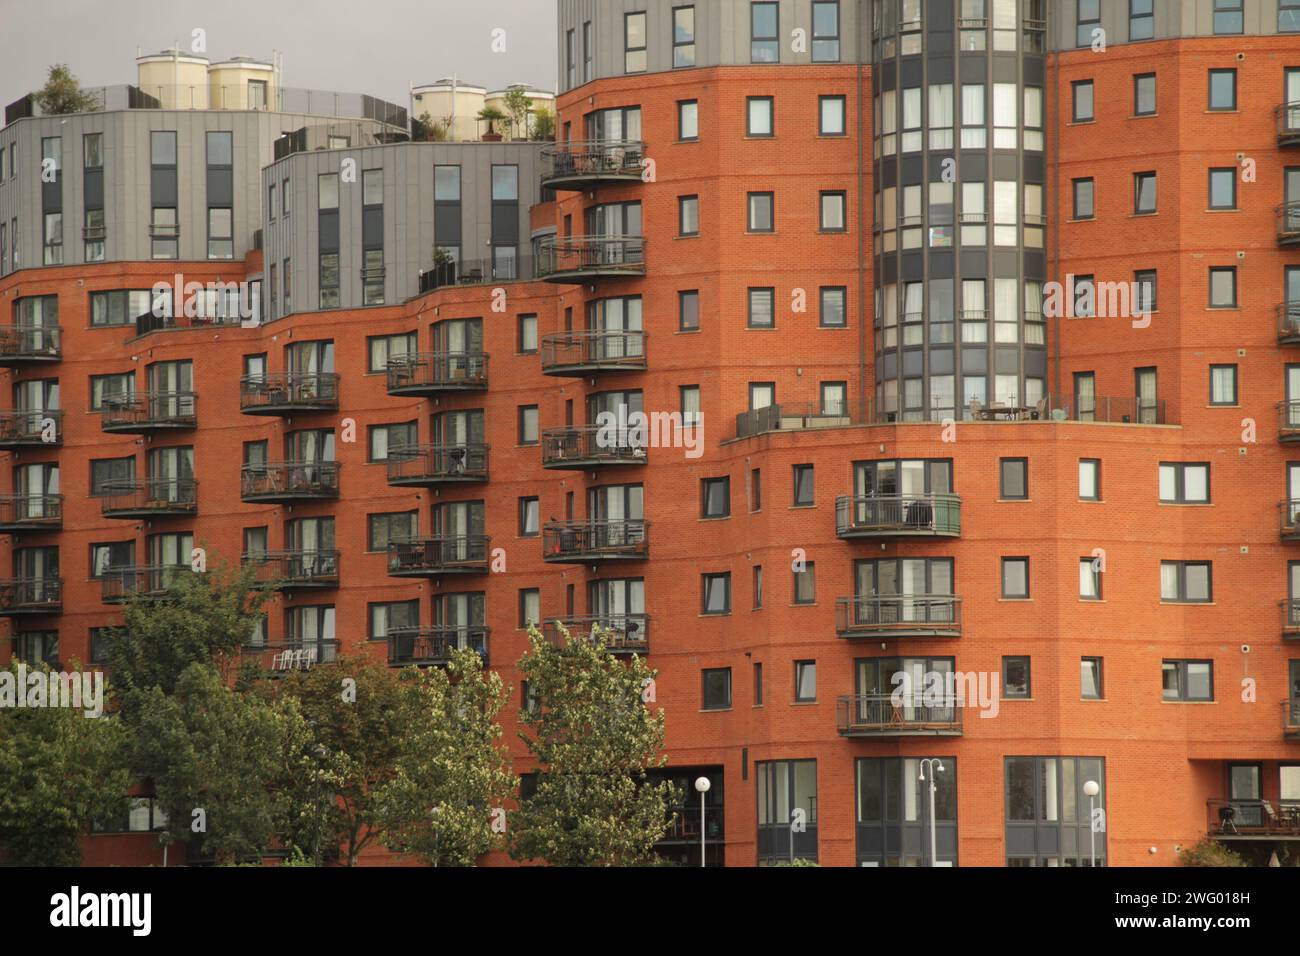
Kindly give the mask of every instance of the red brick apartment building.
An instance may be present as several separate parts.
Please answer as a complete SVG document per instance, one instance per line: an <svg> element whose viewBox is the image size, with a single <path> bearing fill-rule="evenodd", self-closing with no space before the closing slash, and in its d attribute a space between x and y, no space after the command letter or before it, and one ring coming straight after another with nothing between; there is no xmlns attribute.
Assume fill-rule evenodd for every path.
<svg viewBox="0 0 1300 956"><path fill-rule="evenodd" d="M171 566L251 560L287 581L254 648L274 670L361 652L398 664L438 665L452 645L478 647L516 691L528 620L609 626L620 651L649 655L674 777L710 776L704 837L709 862L746 866L803 857L831 866L929 864L981 865L1176 865L1180 850L1207 836L1263 856L1300 847L1300 368L1300 3L1295 0L559 0L557 143L470 136L432 143L400 106L279 88L279 72L243 58L220 65L173 52L142 59L140 85L102 90L103 110L49 119L19 99L0 130L1 468L0 606L16 655L55 662L96 661L95 630L118 623L124 593L165 593ZM152 309L149 288L182 282L237 282L260 291L257 315L242 324L227 292L218 318ZM146 799L123 832L88 837L88 862L158 860ZM678 448L598 432L600 414L679 414ZM963 675L982 700L890 699L897 673ZM702 829L693 810L664 843L665 854L696 860ZM941 758L933 822L919 773L923 758Z"/></svg>

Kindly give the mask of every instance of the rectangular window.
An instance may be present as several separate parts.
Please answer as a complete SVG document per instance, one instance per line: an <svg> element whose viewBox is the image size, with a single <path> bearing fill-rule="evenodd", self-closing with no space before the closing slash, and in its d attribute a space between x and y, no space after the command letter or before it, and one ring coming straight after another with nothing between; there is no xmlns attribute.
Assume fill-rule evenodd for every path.
<svg viewBox="0 0 1300 956"><path fill-rule="evenodd" d="M698 236L700 227L699 216L699 197L694 195L678 197L679 215L679 237L687 237Z"/></svg>
<svg viewBox="0 0 1300 956"><path fill-rule="evenodd" d="M746 124L746 135L752 137L772 137L774 133L774 99L769 96L747 98Z"/></svg>
<svg viewBox="0 0 1300 956"><path fill-rule="evenodd" d="M1150 214L1157 212L1157 174L1153 172L1143 172L1134 174L1134 214Z"/></svg>
<svg viewBox="0 0 1300 956"><path fill-rule="evenodd" d="M382 169L363 170L362 177L362 196L363 206L379 206L383 204L384 177Z"/></svg>
<svg viewBox="0 0 1300 956"><path fill-rule="evenodd" d="M1213 31L1214 35L1231 35L1243 33L1244 23L1243 0L1214 0Z"/></svg>
<svg viewBox="0 0 1300 956"><path fill-rule="evenodd" d="M375 425L368 427L368 461L373 462L387 461L392 450L418 445L417 423L413 421L407 423Z"/></svg>
<svg viewBox="0 0 1300 956"><path fill-rule="evenodd" d="M1206 504L1210 502L1210 463L1179 463L1160 463L1159 468L1159 500L1164 503L1189 504Z"/></svg>
<svg viewBox="0 0 1300 956"><path fill-rule="evenodd" d="M701 479L701 518L724 518L730 516L730 494L729 477Z"/></svg>
<svg viewBox="0 0 1300 956"><path fill-rule="evenodd" d="M770 233L774 231L774 194L770 192L752 192L748 194L747 211L747 230L752 233Z"/></svg>
<svg viewBox="0 0 1300 956"><path fill-rule="evenodd" d="M753 677L754 706L763 706L763 666L761 662L755 662L752 669Z"/></svg>
<svg viewBox="0 0 1300 956"><path fill-rule="evenodd" d="M1099 459L1079 459L1079 497L1083 500L1101 500L1100 481L1100 475L1101 463Z"/></svg>
<svg viewBox="0 0 1300 956"><path fill-rule="evenodd" d="M135 540L116 542L91 544L90 549L90 568L89 577L93 580L102 580L109 569L130 567L135 564Z"/></svg>
<svg viewBox="0 0 1300 956"><path fill-rule="evenodd" d="M1001 561L1001 596L1005 599L1027 599L1029 595L1029 559L1025 557L1003 557Z"/></svg>
<svg viewBox="0 0 1300 956"><path fill-rule="evenodd" d="M794 699L796 703L811 702L816 701L816 662L812 660L794 661L795 691Z"/></svg>
<svg viewBox="0 0 1300 956"><path fill-rule="evenodd" d="M1231 210L1237 208L1236 187L1237 169L1231 168L1210 168L1209 173L1209 208L1213 210Z"/></svg>
<svg viewBox="0 0 1300 956"><path fill-rule="evenodd" d="M1157 111L1156 84L1156 74L1136 74L1133 79L1134 85L1134 115L1139 116L1155 115Z"/></svg>
<svg viewBox="0 0 1300 956"><path fill-rule="evenodd" d="M699 292L695 290L684 290L678 292L679 310L679 331L698 331L700 318Z"/></svg>
<svg viewBox="0 0 1300 956"><path fill-rule="evenodd" d="M696 66L695 29L695 8L691 6L673 8L672 12L673 26L673 68L686 68Z"/></svg>
<svg viewBox="0 0 1300 956"><path fill-rule="evenodd" d="M372 514L368 515L368 533L367 550L371 552L386 552L391 541L416 538L418 525L418 511Z"/></svg>
<svg viewBox="0 0 1300 956"><path fill-rule="evenodd" d="M1072 82L1072 122L1088 122L1094 120L1094 82L1090 80Z"/></svg>
<svg viewBox="0 0 1300 956"><path fill-rule="evenodd" d="M1135 315L1145 315L1157 310L1157 270L1141 270L1134 273L1135 297L1133 309Z"/></svg>
<svg viewBox="0 0 1300 956"><path fill-rule="evenodd" d="M519 315L517 322L517 351L522 354L530 354L538 351L538 318L536 314Z"/></svg>
<svg viewBox="0 0 1300 956"><path fill-rule="evenodd" d="M1237 272L1236 267L1210 267L1209 272L1209 307L1214 308L1237 308Z"/></svg>
<svg viewBox="0 0 1300 956"><path fill-rule="evenodd" d="M1174 603L1209 603L1212 599L1212 562L1196 561L1161 561L1160 570L1161 600Z"/></svg>
<svg viewBox="0 0 1300 956"><path fill-rule="evenodd" d="M1001 458L1000 463L1000 498L1007 500L1024 500L1029 498L1027 483L1028 464L1026 458Z"/></svg>
<svg viewBox="0 0 1300 956"><path fill-rule="evenodd" d="M644 12L626 13L624 18L625 46L625 73L644 73L647 68L647 30L646 26L647 14Z"/></svg>
<svg viewBox="0 0 1300 956"><path fill-rule="evenodd" d="M794 465L793 472L793 505L798 507L815 505L815 497L814 466L810 464Z"/></svg>
<svg viewBox="0 0 1300 956"><path fill-rule="evenodd" d="M732 705L732 691L731 668L717 668L702 670L702 710L722 710L729 709Z"/></svg>
<svg viewBox="0 0 1300 956"><path fill-rule="evenodd" d="M135 395L135 375L131 372L114 374L94 375L90 376L90 411L103 411L106 406L124 403Z"/></svg>
<svg viewBox="0 0 1300 956"><path fill-rule="evenodd" d="M1090 178L1072 180L1073 194L1073 208L1072 217L1077 220L1085 220L1094 218L1094 180Z"/></svg>
<svg viewBox="0 0 1300 956"><path fill-rule="evenodd" d="M689 141L697 140L699 136L698 109L698 101L691 100L678 102L678 140Z"/></svg>
<svg viewBox="0 0 1300 956"><path fill-rule="evenodd" d="M1104 696L1103 671L1103 657L1081 657L1080 688L1081 698L1087 700L1101 700Z"/></svg>
<svg viewBox="0 0 1300 956"><path fill-rule="evenodd" d="M538 406L520 406L518 410L518 445L533 445L539 442L539 429Z"/></svg>
<svg viewBox="0 0 1300 956"><path fill-rule="evenodd" d="M1154 0L1129 0L1129 41L1151 40L1154 35Z"/></svg>
<svg viewBox="0 0 1300 956"><path fill-rule="evenodd" d="M1238 366L1234 364L1210 365L1210 397L1209 404L1216 405L1234 406L1238 404Z"/></svg>
<svg viewBox="0 0 1300 956"><path fill-rule="evenodd" d="M1214 701L1213 684L1213 662L1206 660L1163 660L1162 665L1162 696L1165 701Z"/></svg>
<svg viewBox="0 0 1300 956"><path fill-rule="evenodd" d="M208 259L233 259L233 210L229 208L209 208L207 228L208 238L207 253Z"/></svg>
<svg viewBox="0 0 1300 956"><path fill-rule="evenodd" d="M847 232L846 193L842 191L822 191L820 195L820 229L824 232Z"/></svg>
<svg viewBox="0 0 1300 956"><path fill-rule="evenodd" d="M839 287L821 287L820 292L820 311L819 326L825 328L847 328L847 287Z"/></svg>
<svg viewBox="0 0 1300 956"><path fill-rule="evenodd" d="M367 337L368 362L367 369L369 373L385 373L391 360L403 358L416 352L417 348L417 333L412 332L393 335Z"/></svg>
<svg viewBox="0 0 1300 956"><path fill-rule="evenodd" d="M803 562L801 568L796 568L793 572L793 605L810 605L816 603L815 570L815 562Z"/></svg>
<svg viewBox="0 0 1300 956"><path fill-rule="evenodd" d="M826 136L846 136L846 96L819 96L819 135Z"/></svg>
<svg viewBox="0 0 1300 956"><path fill-rule="evenodd" d="M135 476L135 457L124 457L123 458L92 460L90 464L91 469L90 492L91 497L100 497L106 495L108 486L133 481Z"/></svg>
<svg viewBox="0 0 1300 956"><path fill-rule="evenodd" d="M1026 656L1003 656L1002 664L1003 697L1007 699L1026 699L1031 697L1030 666L1030 658Z"/></svg>
<svg viewBox="0 0 1300 956"><path fill-rule="evenodd" d="M522 629L540 626L540 590L533 588L519 590L519 611L518 626Z"/></svg>
<svg viewBox="0 0 1300 956"><path fill-rule="evenodd" d="M763 604L763 569L761 565L756 565L752 567L752 573L753 609L757 610L762 608Z"/></svg>
<svg viewBox="0 0 1300 956"><path fill-rule="evenodd" d="M1079 559L1079 597L1083 600L1101 600L1101 563L1099 558L1084 557Z"/></svg>
<svg viewBox="0 0 1300 956"><path fill-rule="evenodd" d="M762 510L762 473L760 468L753 468L750 472L750 487L751 499L750 508L751 512L758 512Z"/></svg>
<svg viewBox="0 0 1300 956"><path fill-rule="evenodd" d="M748 293L748 328L765 329L774 328L774 314L775 288L749 288Z"/></svg>
<svg viewBox="0 0 1300 956"><path fill-rule="evenodd" d="M838 0L814 0L812 7L812 62L817 63L832 63L840 61L840 17Z"/></svg>
<svg viewBox="0 0 1300 956"><path fill-rule="evenodd" d="M518 533L520 537L534 537L540 534L540 503L538 497L520 497L519 502L519 528Z"/></svg>
<svg viewBox="0 0 1300 956"><path fill-rule="evenodd" d="M1237 71L1233 69L1213 69L1208 72L1208 108L1212 111L1233 111L1237 109Z"/></svg>
<svg viewBox="0 0 1300 956"><path fill-rule="evenodd" d="M729 573L713 573L702 575L702 613L706 615L724 615L730 613L730 585L731 581Z"/></svg>
<svg viewBox="0 0 1300 956"><path fill-rule="evenodd" d="M374 603L368 604L368 640L386 640L392 630L417 627L419 623L419 600Z"/></svg>
<svg viewBox="0 0 1300 956"><path fill-rule="evenodd" d="M680 411L682 419L683 427L695 427L701 423L700 387L697 385L679 386Z"/></svg>
<svg viewBox="0 0 1300 956"><path fill-rule="evenodd" d="M1279 0L1278 23L1278 32L1282 33L1295 32L1300 32L1300 0Z"/></svg>
<svg viewBox="0 0 1300 956"><path fill-rule="evenodd" d="M751 6L751 63L778 63L780 59L779 18L779 4L775 2L753 2Z"/></svg>

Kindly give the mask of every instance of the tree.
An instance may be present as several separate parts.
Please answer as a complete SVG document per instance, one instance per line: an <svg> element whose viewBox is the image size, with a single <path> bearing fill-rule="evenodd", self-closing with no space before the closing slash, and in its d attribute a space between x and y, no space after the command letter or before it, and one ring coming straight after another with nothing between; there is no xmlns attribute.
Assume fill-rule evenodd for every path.
<svg viewBox="0 0 1300 956"><path fill-rule="evenodd" d="M1209 838L1203 838L1196 844L1182 851L1180 855L1180 864L1185 867L1246 867L1246 862L1240 855Z"/></svg>
<svg viewBox="0 0 1300 956"><path fill-rule="evenodd" d="M75 866L81 863L80 837L95 820L119 819L126 814L130 775L126 764L127 732L120 720L111 716L85 717L82 710L62 707L19 708L5 707L0 708L0 853L8 863L26 866Z"/></svg>
<svg viewBox="0 0 1300 956"><path fill-rule="evenodd" d="M508 695L497 672L484 673L480 655L471 649L455 650L447 669L406 670L402 683L402 733L399 739L395 773L382 790L384 842L392 851L419 856L431 865L468 866L501 842L504 803L518 785L499 743L503 733L497 719Z"/></svg>
<svg viewBox="0 0 1300 956"><path fill-rule="evenodd" d="M535 141L555 140L555 114L547 108L537 108L533 114L534 122L531 138Z"/></svg>
<svg viewBox="0 0 1300 956"><path fill-rule="evenodd" d="M100 107L99 101L92 95L83 91L78 80L71 72L66 64L55 64L50 67L45 86L34 94L35 101L43 114L57 115L97 111Z"/></svg>
<svg viewBox="0 0 1300 956"><path fill-rule="evenodd" d="M451 140L452 121L450 117L445 117L434 120L429 112L425 111L418 118L418 122L423 126L425 142L445 142Z"/></svg>
<svg viewBox="0 0 1300 956"><path fill-rule="evenodd" d="M489 106L480 110L478 114L478 119L488 123L487 135L492 136L497 136L495 128L495 124L508 118L507 114L495 106Z"/></svg>
<svg viewBox="0 0 1300 956"><path fill-rule="evenodd" d="M259 695L231 690L214 666L193 662L181 673L172 696L155 686L138 694L133 722L136 731L134 769L154 782L156 800L168 816L167 833L173 840L188 842L192 854L226 863L262 855L288 827L294 783L311 775L310 733L293 697L270 702Z"/></svg>
<svg viewBox="0 0 1300 956"><path fill-rule="evenodd" d="M514 137L518 139L527 138L527 122L532 103L525 86L512 86L507 91L503 100L505 108L511 119Z"/></svg>
<svg viewBox="0 0 1300 956"><path fill-rule="evenodd" d="M289 840L319 863L321 849L342 847L347 864L354 867L361 851L380 835L380 803L383 785L394 777L400 746L413 732L403 705L405 692L394 672L385 664L376 663L367 657L341 658L329 666L294 673L270 691L275 695L293 697L306 723L310 739L307 750L314 762L313 772L299 781L301 792L292 799L297 811L289 823Z"/></svg>
<svg viewBox="0 0 1300 956"><path fill-rule="evenodd" d="M597 629L574 639L560 626L561 642L550 643L534 628L530 629L530 649L519 664L535 705L520 710L521 736L539 763L535 791L520 803L511 852L519 860L541 859L557 865L636 865L651 861L654 845L664 836L673 820L669 808L683 799L669 781L650 782L646 770L663 766L664 716L661 708L653 712L645 703L656 673L637 655L624 664L608 652L605 635Z"/></svg>

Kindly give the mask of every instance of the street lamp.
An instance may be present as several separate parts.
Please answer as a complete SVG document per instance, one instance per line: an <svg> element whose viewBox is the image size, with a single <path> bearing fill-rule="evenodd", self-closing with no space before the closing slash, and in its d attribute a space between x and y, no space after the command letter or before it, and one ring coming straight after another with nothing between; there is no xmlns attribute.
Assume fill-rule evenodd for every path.
<svg viewBox="0 0 1300 956"><path fill-rule="evenodd" d="M936 825L935 818L935 796L937 789L935 777L935 772L944 772L945 768L939 758L925 758L919 761L920 769L920 781L927 782L926 769L928 763L930 767L928 794L929 798L930 836L930 867L937 867Z"/></svg>
<svg viewBox="0 0 1300 956"><path fill-rule="evenodd" d="M1094 869L1096 865L1095 836L1096 831L1094 815L1095 799L1100 791L1099 784L1093 780L1087 780L1083 786L1083 791L1089 798L1090 811L1089 818L1090 840L1090 866Z"/></svg>
<svg viewBox="0 0 1300 956"><path fill-rule="evenodd" d="M700 794L701 832L701 867L706 867L706 832L705 809L705 796L711 786L710 780L705 776L699 776L694 783L695 789Z"/></svg>

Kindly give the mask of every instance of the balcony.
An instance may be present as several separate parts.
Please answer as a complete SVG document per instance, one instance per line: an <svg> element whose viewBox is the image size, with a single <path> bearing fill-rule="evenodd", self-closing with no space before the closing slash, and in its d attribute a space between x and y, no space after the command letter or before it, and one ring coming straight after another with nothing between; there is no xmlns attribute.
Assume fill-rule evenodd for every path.
<svg viewBox="0 0 1300 956"><path fill-rule="evenodd" d="M129 519L191 516L197 513L197 480L190 479L148 479L141 481L126 481L106 483L103 487L104 494L101 500L101 513L104 517Z"/></svg>
<svg viewBox="0 0 1300 956"><path fill-rule="evenodd" d="M388 546L388 574L394 577L430 577L445 574L480 574L488 571L490 537L482 535L462 535L458 536L439 536L391 541Z"/></svg>
<svg viewBox="0 0 1300 956"><path fill-rule="evenodd" d="M836 503L837 535L843 539L867 538L960 537L961 500L957 495L931 493L910 495L840 496Z"/></svg>
<svg viewBox="0 0 1300 956"><path fill-rule="evenodd" d="M610 653L616 655L638 654L645 657L649 652L648 629L649 615L643 614L609 614L598 616L569 617L553 619L545 623L542 628L544 636L553 643L560 644L561 634L558 625L562 625L572 638L591 634L593 627L598 627L605 633L606 645Z"/></svg>
<svg viewBox="0 0 1300 956"><path fill-rule="evenodd" d="M40 578L22 578L0 579L0 616L10 617L62 613L63 580L59 578L44 577Z"/></svg>
<svg viewBox="0 0 1300 956"><path fill-rule="evenodd" d="M60 410L11 410L0 412L0 448L17 448L54 446L61 445L63 438L62 428L64 413Z"/></svg>
<svg viewBox="0 0 1300 956"><path fill-rule="evenodd" d="M61 530L63 525L63 495L30 495L12 494L0 496L0 533L16 534L27 532L45 532Z"/></svg>
<svg viewBox="0 0 1300 956"><path fill-rule="evenodd" d="M645 465L647 454L644 441L634 430L626 428L608 428L590 425L546 430L542 437L543 468L561 470L584 470L601 466L622 465Z"/></svg>
<svg viewBox="0 0 1300 956"><path fill-rule="evenodd" d="M270 643L258 645L244 645L241 649L241 654L245 659L255 658L260 662L262 671L274 677L282 677L291 672L309 670L316 665L332 663L337 659L340 643L336 640L318 640L320 641Z"/></svg>
<svg viewBox="0 0 1300 956"><path fill-rule="evenodd" d="M1282 637L1286 640L1300 640L1300 599L1287 599L1280 602L1282 618Z"/></svg>
<svg viewBox="0 0 1300 956"><path fill-rule="evenodd" d="M1284 443L1291 443L1300 442L1300 400L1278 402L1276 407L1279 415L1279 442Z"/></svg>
<svg viewBox="0 0 1300 956"><path fill-rule="evenodd" d="M431 487L446 484L482 482L488 480L488 445L483 443L407 446L389 449L387 463L387 483L393 486Z"/></svg>
<svg viewBox="0 0 1300 956"><path fill-rule="evenodd" d="M119 398L113 397L104 400L101 416L101 430L107 433L143 434L194 429L197 424L196 408L197 398L195 392L151 392L146 394Z"/></svg>
<svg viewBox="0 0 1300 956"><path fill-rule="evenodd" d="M103 572L101 583L101 601L107 604L124 604L134 597L157 599L167 598L172 583L179 575L195 573L189 565L157 565L153 566L134 566L110 568Z"/></svg>
<svg viewBox="0 0 1300 956"><path fill-rule="evenodd" d="M0 367L14 367L51 363L61 361L61 328L54 326L26 325L0 326Z"/></svg>
<svg viewBox="0 0 1300 956"><path fill-rule="evenodd" d="M333 500L339 497L339 463L335 461L296 461L292 462L252 464L241 468L241 500L248 503L269 502L287 503L318 500Z"/></svg>
<svg viewBox="0 0 1300 956"><path fill-rule="evenodd" d="M1278 332L1278 345L1283 346L1300 345L1300 301L1281 303L1275 307Z"/></svg>
<svg viewBox="0 0 1300 956"><path fill-rule="evenodd" d="M854 415L851 409L839 405L828 407L813 403L796 403L784 402L778 405L771 405L737 414L735 437L741 439L779 431L797 431L824 428L840 428L873 421L874 415ZM882 419L882 423L893 420Z"/></svg>
<svg viewBox="0 0 1300 956"><path fill-rule="evenodd" d="M837 600L837 634L843 638L870 638L882 640L893 638L956 638L961 636L961 599L951 595L917 595L843 597Z"/></svg>
<svg viewBox="0 0 1300 956"><path fill-rule="evenodd" d="M1292 741L1300 741L1300 698L1291 698L1282 702L1283 720L1283 731L1285 739Z"/></svg>
<svg viewBox="0 0 1300 956"><path fill-rule="evenodd" d="M480 352L442 352L438 353L418 353L391 359L387 367L387 388L389 396L431 396L451 392L484 390L488 385L488 356Z"/></svg>
<svg viewBox="0 0 1300 956"><path fill-rule="evenodd" d="M843 696L837 699L837 722L840 736L852 737L962 736L962 708L954 706L926 706L920 703L921 697L917 694L915 706L894 702L892 695L875 695Z"/></svg>
<svg viewBox="0 0 1300 956"><path fill-rule="evenodd" d="M1287 102L1274 109L1277 133L1277 143L1279 147L1289 147L1300 146L1300 102Z"/></svg>
<svg viewBox="0 0 1300 956"><path fill-rule="evenodd" d="M452 652L457 649L471 648L479 654L485 666L488 662L488 644L489 628L483 626L453 625L394 629L388 633L388 657L390 666L444 666L450 662Z"/></svg>
<svg viewBox="0 0 1300 956"><path fill-rule="evenodd" d="M240 411L246 414L286 416L296 414L338 410L339 404L339 375L335 373L295 373L294 372L242 377L240 381Z"/></svg>
<svg viewBox="0 0 1300 956"><path fill-rule="evenodd" d="M647 367L645 348L645 333L641 331L580 331L544 335L541 345L542 373L553 376L580 377L607 372L644 371Z"/></svg>
<svg viewBox="0 0 1300 956"><path fill-rule="evenodd" d="M1292 201L1277 207L1276 211L1277 223L1277 242L1279 246L1284 247L1300 245L1300 201Z"/></svg>
<svg viewBox="0 0 1300 956"><path fill-rule="evenodd" d="M543 164L542 187L564 191L588 191L603 185L641 183L643 174L642 160L645 152L644 143L637 141L611 140L561 142L542 150Z"/></svg>
<svg viewBox="0 0 1300 956"><path fill-rule="evenodd" d="M648 556L647 522L638 519L617 521L579 521L550 523L544 527L543 548L545 561L552 563L573 563L582 564L613 560L643 560Z"/></svg>
<svg viewBox="0 0 1300 956"><path fill-rule="evenodd" d="M430 269L418 273L418 292L422 295L446 287L480 285L524 281L535 272L531 256L502 256L494 258L471 260L451 260L437 263Z"/></svg>
<svg viewBox="0 0 1300 956"><path fill-rule="evenodd" d="M257 585L282 590L311 589L333 589L339 586L339 563L340 553L336 550L292 550L279 552L247 553L241 556L241 565L254 568L254 578Z"/></svg>
<svg viewBox="0 0 1300 956"><path fill-rule="evenodd" d="M623 279L645 276L644 241L642 237L581 236L565 238L554 237L542 240L538 245L537 276L549 282L579 284L608 279Z"/></svg>
<svg viewBox="0 0 1300 956"><path fill-rule="evenodd" d="M1300 801L1278 801L1276 807L1271 801L1211 799L1207 801L1208 817L1207 823L1208 835L1213 839L1223 841L1278 840L1300 840Z"/></svg>
<svg viewBox="0 0 1300 956"><path fill-rule="evenodd" d="M1280 521L1280 536L1282 541L1300 541L1300 500L1292 500L1279 501Z"/></svg>

